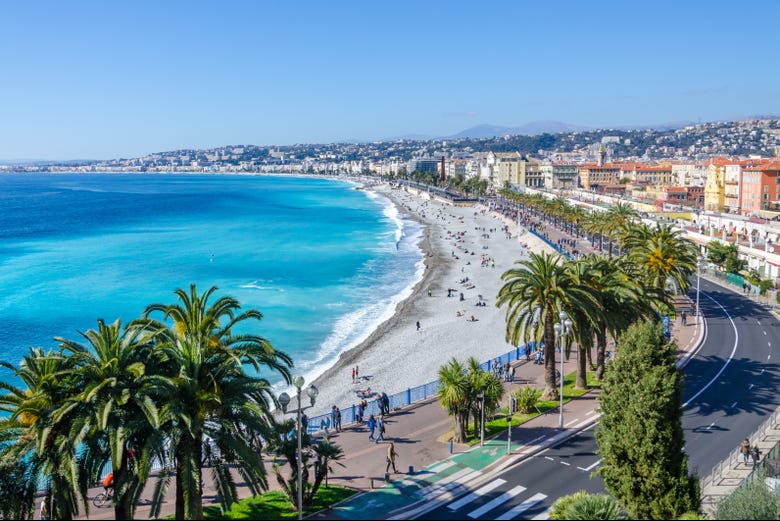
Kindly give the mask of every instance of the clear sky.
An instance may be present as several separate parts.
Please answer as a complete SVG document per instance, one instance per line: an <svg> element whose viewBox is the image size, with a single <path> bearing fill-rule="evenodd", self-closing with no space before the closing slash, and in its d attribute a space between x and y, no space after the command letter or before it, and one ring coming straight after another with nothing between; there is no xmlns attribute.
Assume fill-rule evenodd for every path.
<svg viewBox="0 0 780 521"><path fill-rule="evenodd" d="M0 4L0 159L100 159L129 157L182 148L205 148L235 144L273 145L379 139L407 135L446 136L478 124L517 126L534 121L553 120L590 127L656 124L682 120L720 121L754 115L780 113L780 45L774 28L780 16L780 1L763 1L523 1L457 0L265 1L26 1Z"/></svg>

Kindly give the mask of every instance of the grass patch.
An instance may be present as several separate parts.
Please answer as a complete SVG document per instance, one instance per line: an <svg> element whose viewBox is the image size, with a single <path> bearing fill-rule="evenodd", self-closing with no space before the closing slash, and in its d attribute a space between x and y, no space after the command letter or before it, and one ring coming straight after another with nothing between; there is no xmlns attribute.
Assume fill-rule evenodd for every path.
<svg viewBox="0 0 780 521"><path fill-rule="evenodd" d="M595 371L587 371L586 378L588 389L575 389L576 377L576 371L564 376L564 386L563 390L564 404L588 392L594 388L600 387L601 383L595 377ZM546 413L559 407L559 401L539 401L536 406L537 411L529 413L516 413L512 415L512 427L518 426L542 414ZM506 430L507 426L506 416L508 413L508 408L500 408L494 419L486 419L485 424L485 438ZM468 427L466 435L468 444L472 445L479 442L481 434ZM473 427L473 422L468 425Z"/></svg>
<svg viewBox="0 0 780 521"><path fill-rule="evenodd" d="M211 506L204 508L204 519L219 520L248 519L269 520L297 519L297 511L283 492L279 491L269 491L263 494L242 500L233 504L230 511L222 513L219 506ZM333 486L327 486L322 485L316 494L312 507L303 511L304 516L308 515L331 506L353 495L356 491L347 487Z"/></svg>

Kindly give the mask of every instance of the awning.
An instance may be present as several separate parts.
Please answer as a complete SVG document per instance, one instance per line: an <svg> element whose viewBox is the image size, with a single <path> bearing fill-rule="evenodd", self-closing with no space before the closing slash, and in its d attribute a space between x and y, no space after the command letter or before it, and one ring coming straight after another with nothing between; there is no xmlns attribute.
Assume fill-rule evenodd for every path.
<svg viewBox="0 0 780 521"><path fill-rule="evenodd" d="M760 217L767 219L774 219L780 216L780 211L760 210L758 210L757 213Z"/></svg>

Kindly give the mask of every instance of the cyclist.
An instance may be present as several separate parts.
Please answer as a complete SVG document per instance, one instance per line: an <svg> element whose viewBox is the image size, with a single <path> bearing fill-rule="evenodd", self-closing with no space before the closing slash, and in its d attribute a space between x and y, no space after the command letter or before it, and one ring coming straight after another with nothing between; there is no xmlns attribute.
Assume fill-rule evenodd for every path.
<svg viewBox="0 0 780 521"><path fill-rule="evenodd" d="M109 491L113 489L114 483L114 481L113 472L110 472L103 480L102 485L104 489L104 491L107 496L109 495Z"/></svg>

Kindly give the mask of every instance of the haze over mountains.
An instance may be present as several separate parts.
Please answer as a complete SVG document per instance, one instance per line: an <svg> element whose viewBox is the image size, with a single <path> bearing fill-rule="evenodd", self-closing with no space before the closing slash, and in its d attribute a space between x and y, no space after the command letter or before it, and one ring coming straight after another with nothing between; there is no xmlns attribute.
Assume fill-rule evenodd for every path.
<svg viewBox="0 0 780 521"><path fill-rule="evenodd" d="M386 138L382 141L393 141L401 139L420 140L443 139L473 138L475 139L497 137L507 135L538 135L546 133L553 134L565 132L574 132L595 130L597 127L589 127L553 120L531 122L520 126L513 127L487 124L482 124L467 128L455 134L444 136L433 136L414 134ZM677 129L696 124L696 122L686 120L652 125L626 126L608 127L618 130L637 130L652 129L661 131Z"/></svg>

